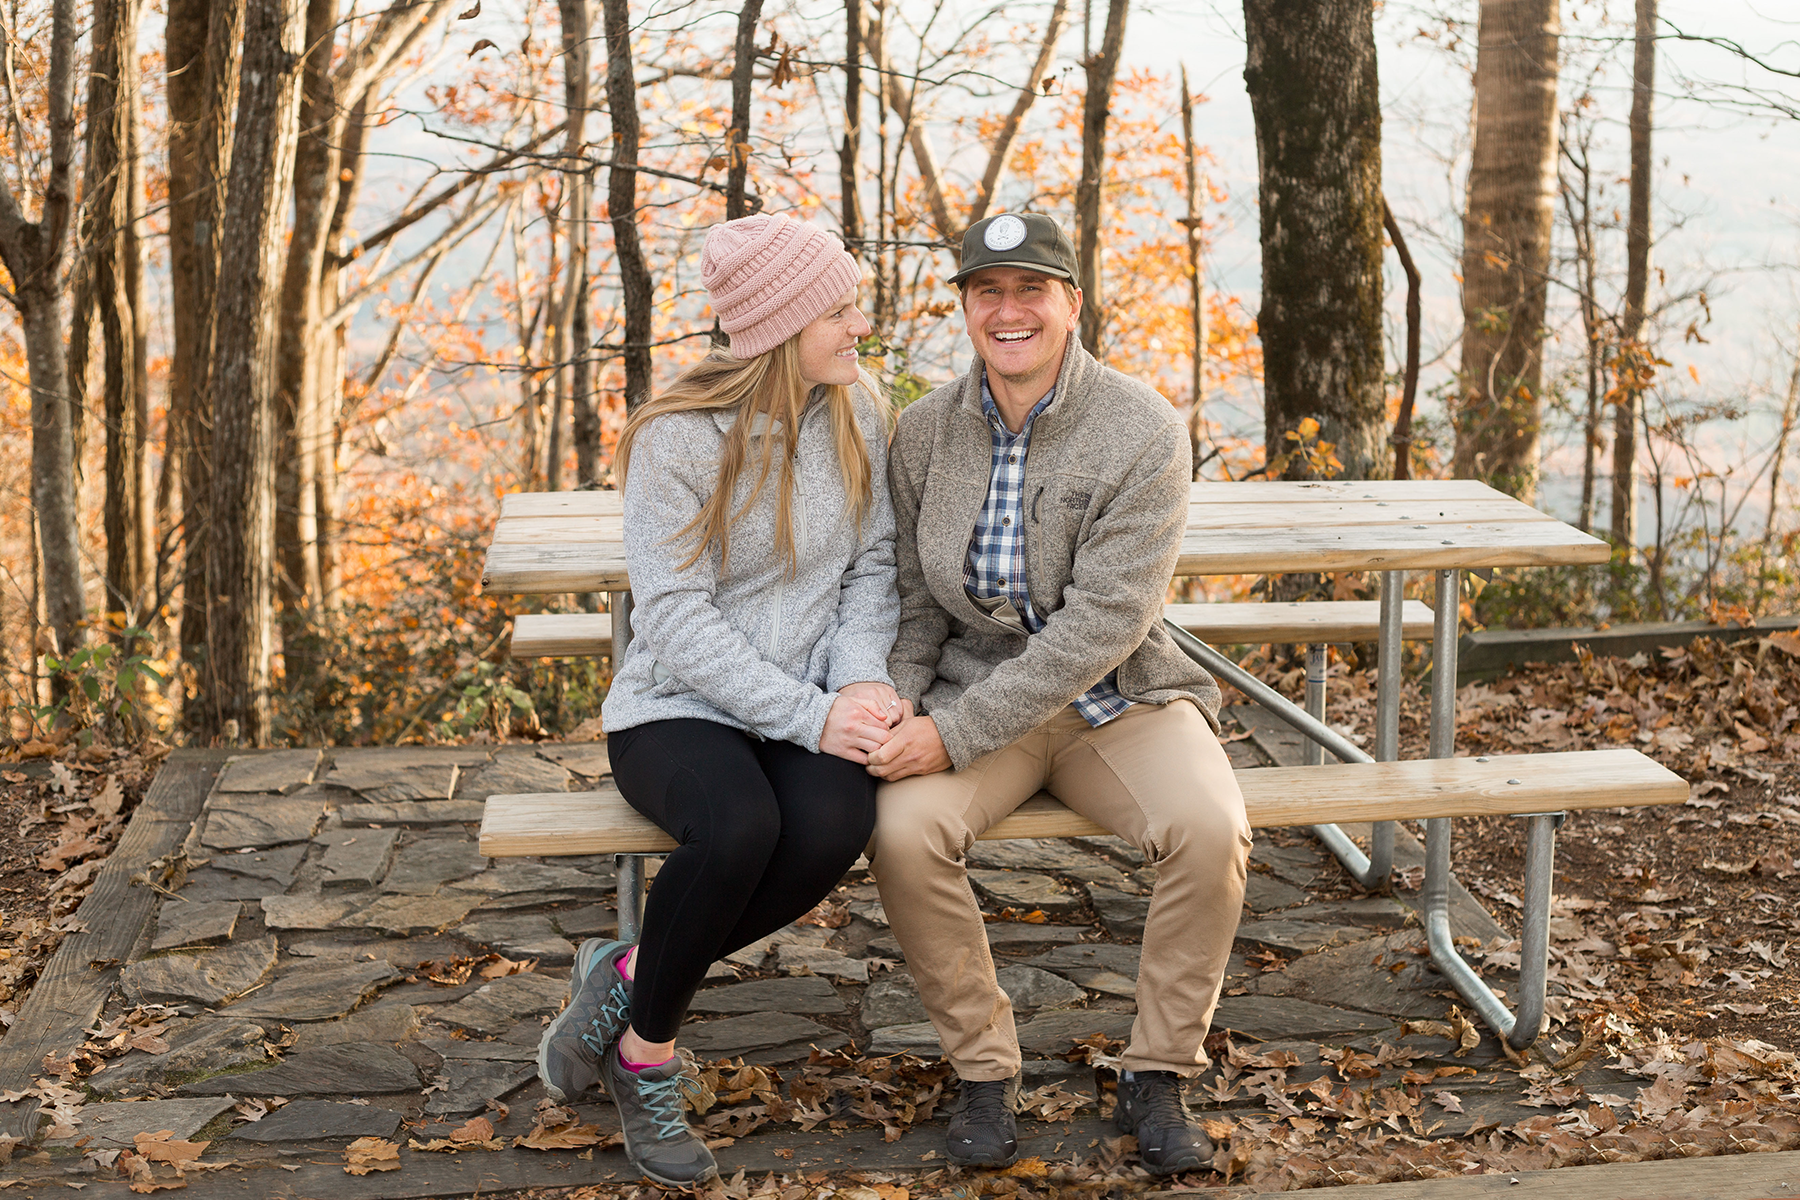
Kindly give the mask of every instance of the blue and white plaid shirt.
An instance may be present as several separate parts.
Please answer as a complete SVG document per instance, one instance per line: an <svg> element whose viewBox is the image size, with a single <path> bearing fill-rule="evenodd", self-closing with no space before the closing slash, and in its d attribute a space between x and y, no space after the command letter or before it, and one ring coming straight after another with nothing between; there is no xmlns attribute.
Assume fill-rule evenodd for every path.
<svg viewBox="0 0 1800 1200"><path fill-rule="evenodd" d="M989 491L975 523L965 560L965 589L976 604L1002 622L1034 635L1044 627L1044 619L1035 611L1028 593L1025 558L1023 477L1034 421L1055 399L1054 387L1028 414L1019 433L1013 434L1000 416L984 374L982 381L982 406L990 430L992 450ZM1073 702L1091 726L1097 727L1122 714L1130 704L1117 689L1115 669Z"/></svg>

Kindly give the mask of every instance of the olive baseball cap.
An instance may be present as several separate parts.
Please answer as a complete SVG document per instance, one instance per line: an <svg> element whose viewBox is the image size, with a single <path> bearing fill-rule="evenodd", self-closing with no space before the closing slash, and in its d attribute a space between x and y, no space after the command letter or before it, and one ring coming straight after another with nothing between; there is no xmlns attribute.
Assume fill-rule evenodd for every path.
<svg viewBox="0 0 1800 1200"><path fill-rule="evenodd" d="M1003 213L980 220L970 227L963 237L961 267L949 282L956 285L977 271L992 267L1010 267L1036 270L1075 283L1077 270L1075 249L1069 237L1051 217L1037 213Z"/></svg>

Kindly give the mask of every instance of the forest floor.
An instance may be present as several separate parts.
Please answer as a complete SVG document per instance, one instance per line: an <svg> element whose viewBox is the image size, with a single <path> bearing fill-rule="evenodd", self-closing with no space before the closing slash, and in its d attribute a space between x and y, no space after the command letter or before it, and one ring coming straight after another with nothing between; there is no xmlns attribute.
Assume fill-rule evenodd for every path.
<svg viewBox="0 0 1800 1200"><path fill-rule="evenodd" d="M1596 660L1527 670L1460 690L1458 752L1476 753L1636 745L1691 780L1684 807L1573 813L1558 837L1551 1028L1527 1061L1510 1060L1455 1012L1423 1011L1381 1036L1298 1039L1214 1034L1216 1063L1191 1098L1220 1146L1214 1170L1175 1181L1180 1188L1235 1186L1258 1191L1800 1147L1800 980L1791 914L1800 910L1800 753L1800 639L1776 637L1732 647L1703 642L1657 660ZM1094 1037L1067 1067L1040 1066L1031 1120L1044 1145L1007 1172L960 1173L932 1161L942 1067L902 1051L900 1026L876 1026L873 992L834 981L858 1017L838 1020L851 1044L781 1076L740 1057L703 1075L715 1103L706 1124L725 1143L756 1152L718 1190L736 1200L801 1200L834 1191L857 1200L903 1200L914 1194L1057 1196L1140 1193L1167 1186L1133 1167L1129 1143L1107 1134L1106 1060L1118 1041ZM0 764L0 860L0 1023L10 1025L165 755L68 746ZM1516 820L1459 820L1454 858L1461 881L1516 938L1522 859ZM519 1130L525 1143L602 1149L614 1141L579 1113L544 1105L509 1118L503 1103L465 1121L416 1126L454 1151ZM1306 906L1369 904L1370 898L1298 832L1265 831L1257 864L1265 888L1303 887ZM1242 944L1227 997L1307 996L1304 973L1344 947L1283 944L1274 933ZM860 875L818 912L818 928L880 972L884 924ZM78 1107L85 1075L148 1026L143 1005L108 1017L125 1042L47 1063L41 1094ZM1344 670L1333 676L1330 719L1358 740L1372 733L1373 678ZM1423 941L1413 923L1369 930L1424 995L1444 995L1417 961ZM1076 883L1077 910L1059 921L1088 923L1084 941L1129 945L1133 936ZM607 1179L575 1188L536 1188L547 1199L656 1193L608 1163ZM1411 687L1403 705L1403 758L1423 753L1425 696ZM1518 946L1496 936L1475 953L1498 984L1508 983ZM140 1167L166 1186L184 1186L179 1157L137 1147ZM1248 730L1234 734L1234 761L1282 761ZM808 969L782 969L770 960L736 967L738 977L774 983ZM1088 846L1103 873L1142 876L1114 849ZM83 1159L105 1179L135 1158L129 1148ZM1102 987L1082 1003L1111 1019L1132 1009ZM1395 898L1414 908L1421 870L1402 865ZM240 1103L230 1122L259 1121L282 1101ZM407 1191L397 1178L384 1196L446 1194L442 1188ZM845 1151L869 1165L840 1167ZM540 1171L513 1186L547 1183Z"/></svg>

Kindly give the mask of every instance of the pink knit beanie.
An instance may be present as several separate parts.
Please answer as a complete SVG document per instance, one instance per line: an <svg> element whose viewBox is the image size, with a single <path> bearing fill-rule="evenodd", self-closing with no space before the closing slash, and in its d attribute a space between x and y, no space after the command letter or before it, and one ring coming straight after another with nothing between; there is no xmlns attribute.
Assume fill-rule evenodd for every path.
<svg viewBox="0 0 1800 1200"><path fill-rule="evenodd" d="M731 354L745 360L770 351L834 307L861 280L862 269L835 236L812 224L780 214L759 214L716 225L707 232L701 256L701 278L723 330L729 335Z"/></svg>

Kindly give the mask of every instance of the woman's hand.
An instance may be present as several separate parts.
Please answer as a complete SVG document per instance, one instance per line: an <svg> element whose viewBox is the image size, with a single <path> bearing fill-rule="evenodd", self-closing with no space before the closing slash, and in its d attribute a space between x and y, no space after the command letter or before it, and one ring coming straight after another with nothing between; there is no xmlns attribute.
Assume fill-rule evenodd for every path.
<svg viewBox="0 0 1800 1200"><path fill-rule="evenodd" d="M903 709L903 704L894 688L886 684L877 682L859 682L838 689L839 694L861 700L882 712L889 727L897 725L906 714Z"/></svg>
<svg viewBox="0 0 1800 1200"><path fill-rule="evenodd" d="M890 737L887 717L880 704L852 696L841 689L833 701L820 740L820 750L859 764L867 764L869 753L880 748ZM878 685L864 684L851 686L869 687Z"/></svg>

